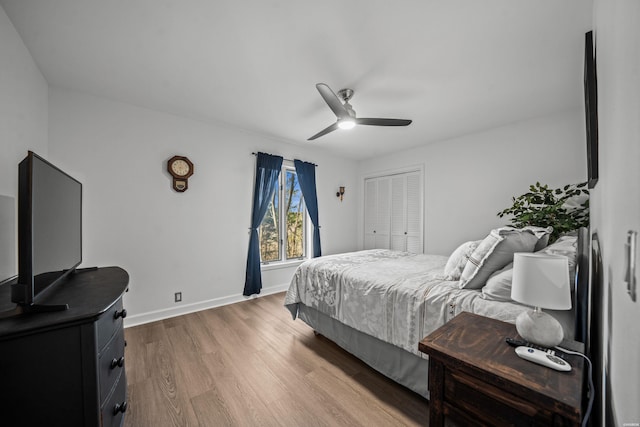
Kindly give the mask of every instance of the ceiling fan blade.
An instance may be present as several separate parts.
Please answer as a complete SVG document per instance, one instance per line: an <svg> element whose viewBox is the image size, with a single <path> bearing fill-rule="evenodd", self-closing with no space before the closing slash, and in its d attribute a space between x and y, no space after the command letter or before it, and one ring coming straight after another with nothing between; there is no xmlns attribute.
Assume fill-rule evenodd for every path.
<svg viewBox="0 0 640 427"><path fill-rule="evenodd" d="M363 125L386 126L406 126L412 123L412 120L404 119L377 118L356 118L355 120L356 124Z"/></svg>
<svg viewBox="0 0 640 427"><path fill-rule="evenodd" d="M333 131L337 129L338 127L338 123L336 122L309 138L308 137L308 141L313 140Z"/></svg>
<svg viewBox="0 0 640 427"><path fill-rule="evenodd" d="M335 93L329 88L329 86L323 83L317 83L316 87L322 97L337 117L340 118L349 117L349 113Z"/></svg>

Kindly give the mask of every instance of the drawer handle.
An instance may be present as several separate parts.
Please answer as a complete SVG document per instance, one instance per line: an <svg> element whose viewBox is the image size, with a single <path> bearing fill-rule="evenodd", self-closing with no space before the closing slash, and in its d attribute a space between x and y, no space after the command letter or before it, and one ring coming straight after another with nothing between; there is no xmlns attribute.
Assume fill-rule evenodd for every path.
<svg viewBox="0 0 640 427"><path fill-rule="evenodd" d="M123 367L124 363L124 356L123 356L118 359L114 358L115 359L112 359L110 367L113 369L117 367Z"/></svg>
<svg viewBox="0 0 640 427"><path fill-rule="evenodd" d="M120 317L124 319L127 315L127 313L126 309L124 309L120 311L116 311L114 315L114 319L118 319Z"/></svg>
<svg viewBox="0 0 640 427"><path fill-rule="evenodd" d="M113 414L116 415L120 412L123 413L125 413L127 409L127 403L126 401L121 403L116 403L113 410Z"/></svg>

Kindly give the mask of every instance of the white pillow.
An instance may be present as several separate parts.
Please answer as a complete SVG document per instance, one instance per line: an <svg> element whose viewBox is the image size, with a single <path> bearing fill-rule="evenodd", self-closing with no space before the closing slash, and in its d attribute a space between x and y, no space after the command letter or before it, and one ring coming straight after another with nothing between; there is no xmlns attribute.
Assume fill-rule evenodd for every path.
<svg viewBox="0 0 640 427"><path fill-rule="evenodd" d="M534 251L535 252L539 251L546 247L548 243L550 235L553 231L553 227L550 226L546 227L526 226L521 229L524 230L530 231L539 239L535 246Z"/></svg>
<svg viewBox="0 0 640 427"><path fill-rule="evenodd" d="M444 279L447 280L455 281L459 280L463 270L467 262L469 257L481 241L469 241L462 244L452 252L444 268Z"/></svg>
<svg viewBox="0 0 640 427"><path fill-rule="evenodd" d="M490 276L482 290L482 295L484 299L499 301L511 302L511 292L513 272L513 263L511 262L502 269L497 271Z"/></svg>
<svg viewBox="0 0 640 427"><path fill-rule="evenodd" d="M482 287L493 273L501 269L513 260L513 254L516 252L532 252L539 239L529 230L517 229L510 227L502 227L491 231L487 237L478 245L469 258L464 268L460 278L460 288L473 289L478 289Z"/></svg>
<svg viewBox="0 0 640 427"><path fill-rule="evenodd" d="M513 270L513 264L512 262L500 270L490 276L482 290L483 298L498 301L512 301L511 297L511 293ZM573 284L575 280L575 273L577 242L577 235L562 235L555 242L541 250L535 252L546 254L567 256L569 263L570 282L573 290Z"/></svg>

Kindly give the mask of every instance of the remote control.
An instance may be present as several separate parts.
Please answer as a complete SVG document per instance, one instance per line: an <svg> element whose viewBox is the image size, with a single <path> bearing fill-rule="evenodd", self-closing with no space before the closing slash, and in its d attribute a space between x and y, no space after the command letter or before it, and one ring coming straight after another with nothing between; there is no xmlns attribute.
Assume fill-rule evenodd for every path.
<svg viewBox="0 0 640 427"><path fill-rule="evenodd" d="M564 360L552 354L533 348L525 346L520 346L515 349L516 354L521 358L559 371L571 371L571 365Z"/></svg>
<svg viewBox="0 0 640 427"><path fill-rule="evenodd" d="M529 347L560 357L561 359L565 359L565 354L561 351L543 347L539 346L533 344L528 342L507 337L505 340L507 344L513 347L525 346Z"/></svg>

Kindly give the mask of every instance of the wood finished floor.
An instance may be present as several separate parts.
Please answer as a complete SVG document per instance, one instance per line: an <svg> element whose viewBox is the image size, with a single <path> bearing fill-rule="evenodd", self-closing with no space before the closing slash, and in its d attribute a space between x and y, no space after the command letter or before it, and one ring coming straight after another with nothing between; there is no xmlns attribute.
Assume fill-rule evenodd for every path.
<svg viewBox="0 0 640 427"><path fill-rule="evenodd" d="M125 354L129 396L125 427L201 426L428 426L428 407L425 399L381 375L325 338L315 336L312 330L300 320L292 321L290 314L283 306L284 293L282 293L126 329L127 348Z"/></svg>

